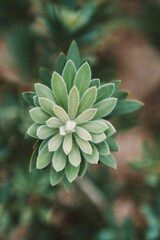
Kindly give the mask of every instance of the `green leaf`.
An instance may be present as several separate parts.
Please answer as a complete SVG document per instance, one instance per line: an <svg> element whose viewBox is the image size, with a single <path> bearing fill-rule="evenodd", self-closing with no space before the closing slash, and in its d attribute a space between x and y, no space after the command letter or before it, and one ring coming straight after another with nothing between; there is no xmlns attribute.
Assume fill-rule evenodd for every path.
<svg viewBox="0 0 160 240"><path fill-rule="evenodd" d="M74 86L71 90L69 94L68 101L68 113L70 120L74 120L77 114L79 103L79 93L76 87Z"/></svg>
<svg viewBox="0 0 160 240"><path fill-rule="evenodd" d="M77 143L82 152L89 154L92 154L92 149L91 144L87 141L84 140L78 137L79 136L75 134L75 136L74 134Z"/></svg>
<svg viewBox="0 0 160 240"><path fill-rule="evenodd" d="M96 119L104 117L108 115L112 112L116 105L117 101L117 99L115 98L109 98L104 100L103 100L94 105L94 108L97 108L97 112L94 118Z"/></svg>
<svg viewBox="0 0 160 240"><path fill-rule="evenodd" d="M75 120L77 124L81 124L87 122L92 119L95 115L97 111L96 109L87 109L87 110L80 114Z"/></svg>
<svg viewBox="0 0 160 240"><path fill-rule="evenodd" d="M118 116L130 113L136 111L144 105L142 102L135 100L119 100L117 103L116 107L112 113L112 116Z"/></svg>
<svg viewBox="0 0 160 240"><path fill-rule="evenodd" d="M56 72L54 72L52 76L51 83L52 89L55 97L59 105L64 108L67 109L68 95L66 85L62 77Z"/></svg>
<svg viewBox="0 0 160 240"><path fill-rule="evenodd" d="M36 163L38 155L39 144L37 144L32 153L29 166L29 172L31 172L35 170L36 170Z"/></svg>
<svg viewBox="0 0 160 240"><path fill-rule="evenodd" d="M63 149L66 155L68 155L70 152L72 148L72 134L66 134L68 135L64 136L63 147Z"/></svg>
<svg viewBox="0 0 160 240"><path fill-rule="evenodd" d="M42 109L47 113L51 115L55 115L53 109L53 108L55 104L56 103L54 103L48 99L40 97L39 99L39 103Z"/></svg>
<svg viewBox="0 0 160 240"><path fill-rule="evenodd" d="M90 133L88 131L81 127L76 126L76 133L78 136L84 140L88 141L92 141L92 137Z"/></svg>
<svg viewBox="0 0 160 240"><path fill-rule="evenodd" d="M76 73L76 68L73 62L71 61L73 60L68 60L66 64L63 71L62 76L66 84L68 92L69 93L73 85L74 80Z"/></svg>
<svg viewBox="0 0 160 240"><path fill-rule="evenodd" d="M109 139L108 137L106 141L111 151L119 151L119 146L115 139L114 139L110 137Z"/></svg>
<svg viewBox="0 0 160 240"><path fill-rule="evenodd" d="M34 108L29 111L30 113L31 118L36 122L39 123L43 123L41 124L45 123L45 122L49 117L49 115L43 111L40 107L35 107L37 108Z"/></svg>
<svg viewBox="0 0 160 240"><path fill-rule="evenodd" d="M42 169L48 166L50 163L52 159L53 153L49 152L48 149L48 144L46 143L41 150L38 156L36 164L36 168L38 169Z"/></svg>
<svg viewBox="0 0 160 240"><path fill-rule="evenodd" d="M86 161L86 160L83 159L81 162L79 171L78 176L82 178L86 172L87 170L88 165Z"/></svg>
<svg viewBox="0 0 160 240"><path fill-rule="evenodd" d="M90 88L84 93L82 97L79 105L78 114L82 113L82 112L91 107L92 107L92 106L94 103L96 99L97 94L97 90L96 87L92 87Z"/></svg>
<svg viewBox="0 0 160 240"><path fill-rule="evenodd" d="M60 74L62 74L62 72L64 68L66 61L66 55L65 57L64 53L61 52L57 58L56 60L55 67L55 71L59 73Z"/></svg>
<svg viewBox="0 0 160 240"><path fill-rule="evenodd" d="M76 167L72 165L68 162L66 167L65 170L66 176L69 182L73 182L78 175L79 170L79 166L77 167Z"/></svg>
<svg viewBox="0 0 160 240"><path fill-rule="evenodd" d="M52 186L55 186L56 185L63 179L64 175L64 170L57 172L52 168L50 172L50 182Z"/></svg>
<svg viewBox="0 0 160 240"><path fill-rule="evenodd" d="M91 72L89 64L87 62L83 64L78 70L75 77L74 83L78 89L78 90L80 94L81 97L84 93L89 87L91 79Z"/></svg>
<svg viewBox="0 0 160 240"><path fill-rule="evenodd" d="M105 155L100 155L100 162L107 166L108 166L112 168L117 169L117 164L115 159L112 154L108 155L107 156Z"/></svg>
<svg viewBox="0 0 160 240"><path fill-rule="evenodd" d="M65 124L59 119L55 117L53 117L49 118L46 122L47 126L50 128L59 128Z"/></svg>
<svg viewBox="0 0 160 240"><path fill-rule="evenodd" d="M79 164L81 163L81 157L79 149L76 143L74 141L72 147L72 148L71 152L70 152L68 157L71 164L76 167L80 165Z"/></svg>
<svg viewBox="0 0 160 240"><path fill-rule="evenodd" d="M115 85L112 83L107 83L109 84L105 84L99 87L97 93L97 97L96 102L99 102L107 98L111 97L115 89Z"/></svg>
<svg viewBox="0 0 160 240"><path fill-rule="evenodd" d="M118 90L116 94L116 96L119 100L126 99L129 94L129 92L124 90L122 91L123 90Z"/></svg>
<svg viewBox="0 0 160 240"><path fill-rule="evenodd" d="M52 129L46 126L47 125L43 125L39 127L37 131L37 135L39 139L43 139L42 140L47 138L51 136L56 134L57 132L57 130L56 129Z"/></svg>
<svg viewBox="0 0 160 240"><path fill-rule="evenodd" d="M113 135L116 131L116 130L112 124L108 121L106 120L102 120L108 127L106 131L105 132L106 136L109 137Z"/></svg>
<svg viewBox="0 0 160 240"><path fill-rule="evenodd" d="M98 152L96 147L93 145L92 146L92 154L91 155L83 153L83 155L87 162L88 162L92 164L94 164L98 163L99 159L99 152Z"/></svg>
<svg viewBox="0 0 160 240"><path fill-rule="evenodd" d="M78 69L81 63L81 61L78 47L75 41L72 41L71 45L70 46L67 54L67 58L68 60L70 59L74 62L77 69Z"/></svg>
<svg viewBox="0 0 160 240"><path fill-rule="evenodd" d="M43 84L49 87L50 89L51 85L51 73L48 71L49 70L43 67L40 67L39 72L39 78L42 84Z"/></svg>
<svg viewBox="0 0 160 240"><path fill-rule="evenodd" d="M52 161L53 168L58 172L62 171L65 167L66 165L67 157L64 152L63 152L61 148L59 149L54 153Z"/></svg>
<svg viewBox="0 0 160 240"><path fill-rule="evenodd" d="M101 155L109 155L110 154L110 150L108 144L107 145L106 141L104 141L96 145L98 150Z"/></svg>
<svg viewBox="0 0 160 240"><path fill-rule="evenodd" d="M39 99L37 95L36 94L33 98L34 103L36 107L39 107L40 106L39 101Z"/></svg>
<svg viewBox="0 0 160 240"><path fill-rule="evenodd" d="M103 133L96 134L92 133L92 142L96 144L101 142L105 140L106 139L106 135L102 132Z"/></svg>
<svg viewBox="0 0 160 240"><path fill-rule="evenodd" d="M26 102L27 103L32 106L35 106L35 104L33 100L33 97L36 96L36 93L32 91L30 91L22 93L22 95L24 99Z"/></svg>
<svg viewBox="0 0 160 240"><path fill-rule="evenodd" d="M100 85L100 79L94 78L96 79L92 79L90 83L90 87L95 86L98 88Z"/></svg>
<svg viewBox="0 0 160 240"><path fill-rule="evenodd" d="M36 94L37 92L38 97L46 98L54 102L55 102L55 99L53 94L50 88L42 84L38 83L37 82L34 86L35 88Z"/></svg>
<svg viewBox="0 0 160 240"><path fill-rule="evenodd" d="M68 115L67 114L64 110L64 109L60 107L57 105L56 104L53 108L55 114L62 122L66 123L69 119Z"/></svg>
<svg viewBox="0 0 160 240"><path fill-rule="evenodd" d="M57 151L57 150L60 146L62 144L63 138L59 133L57 134L50 139L48 145L49 151L53 152L51 151Z"/></svg>
<svg viewBox="0 0 160 240"><path fill-rule="evenodd" d="M37 130L41 125L37 123L33 123L35 124L31 125L27 131L27 134L32 137L35 138L37 138Z"/></svg>
<svg viewBox="0 0 160 240"><path fill-rule="evenodd" d="M100 120L96 120L94 121L90 121L81 125L81 127L85 128L86 130L92 133L100 133L104 132L107 128L107 125L103 122Z"/></svg>

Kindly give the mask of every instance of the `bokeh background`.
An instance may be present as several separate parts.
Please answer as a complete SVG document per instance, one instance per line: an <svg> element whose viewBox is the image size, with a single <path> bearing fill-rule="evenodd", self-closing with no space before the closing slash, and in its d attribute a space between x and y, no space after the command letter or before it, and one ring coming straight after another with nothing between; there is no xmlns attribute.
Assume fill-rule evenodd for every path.
<svg viewBox="0 0 160 240"><path fill-rule="evenodd" d="M160 0L94 0L90 1L78 0L0 0L0 151L0 240L82 240L160 240L160 234L160 86ZM28 173L29 160L34 142L30 139L25 137L25 133L31 121L28 112L28 107L24 102L21 95L22 92L33 89L33 84L45 76L47 67L52 73L55 65L55 60L60 51L66 52L73 39L77 41L82 57L90 62L94 77L98 77L104 82L121 79L121 89L127 89L130 93L129 98L142 100L146 105L137 113L113 119L114 124L117 130L116 138L120 146L120 151L115 154L118 164L118 171L101 166L91 166L83 179L77 181L69 194L62 186L51 188L47 175L39 171Z"/></svg>

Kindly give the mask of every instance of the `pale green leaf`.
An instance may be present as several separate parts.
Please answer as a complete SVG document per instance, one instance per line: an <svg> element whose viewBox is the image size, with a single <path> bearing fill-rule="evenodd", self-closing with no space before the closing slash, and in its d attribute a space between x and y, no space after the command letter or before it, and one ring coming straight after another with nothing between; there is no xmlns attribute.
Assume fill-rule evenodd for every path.
<svg viewBox="0 0 160 240"><path fill-rule="evenodd" d="M46 122L47 126L50 128L59 128L64 125L64 124L61 120L56 117L53 117L49 118Z"/></svg>
<svg viewBox="0 0 160 240"><path fill-rule="evenodd" d="M49 151L52 151L50 152L55 151L60 147L61 143L62 145L63 138L59 133L57 134L50 139L48 145Z"/></svg>
<svg viewBox="0 0 160 240"><path fill-rule="evenodd" d="M57 172L52 168L50 172L50 182L52 186L55 186L56 185L63 179L64 175L64 170Z"/></svg>
<svg viewBox="0 0 160 240"><path fill-rule="evenodd" d="M92 133L100 133L104 132L107 128L107 125L103 122L100 120L96 120L94 121L90 121L86 123L82 124L81 123L81 127L85 128L86 130Z"/></svg>
<svg viewBox="0 0 160 240"><path fill-rule="evenodd" d="M76 143L74 142L72 146L72 148L71 152L70 152L68 157L71 164L76 167L79 166L80 162L81 164L81 157L79 149Z"/></svg>
<svg viewBox="0 0 160 240"><path fill-rule="evenodd" d="M35 138L37 138L37 130L41 125L37 123L33 123L35 124L31 125L27 131L27 134L32 137Z"/></svg>
<svg viewBox="0 0 160 240"><path fill-rule="evenodd" d="M75 136L74 134L77 143L82 152L89 154L92 154L92 147L90 143L89 142L82 139L75 134Z"/></svg>
<svg viewBox="0 0 160 240"><path fill-rule="evenodd" d="M64 109L57 105L56 104L53 108L55 114L62 122L66 123L69 119L68 115L67 114Z"/></svg>
<svg viewBox="0 0 160 240"><path fill-rule="evenodd" d="M97 93L97 97L96 102L98 102L110 97L111 97L115 89L115 84L111 83L106 83L108 84L105 84L99 87Z"/></svg>
<svg viewBox="0 0 160 240"><path fill-rule="evenodd" d="M81 179L83 177L87 170L88 165L87 161L83 159L81 162L79 171L78 175Z"/></svg>
<svg viewBox="0 0 160 240"><path fill-rule="evenodd" d="M79 105L78 114L82 113L82 112L91 107L92 107L96 99L97 93L97 91L96 87L92 87L90 88L86 91L85 92L82 97Z"/></svg>
<svg viewBox="0 0 160 240"><path fill-rule="evenodd" d="M110 137L109 138L108 137L106 141L111 151L119 151L119 146L115 139L114 139Z"/></svg>
<svg viewBox="0 0 160 240"><path fill-rule="evenodd" d="M106 131L105 132L105 133L107 136L108 137L112 136L116 131L116 129L114 127L110 122L106 120L102 120L108 127Z"/></svg>
<svg viewBox="0 0 160 240"><path fill-rule="evenodd" d="M30 91L22 93L22 95L24 99L29 105L34 106L35 106L33 99L33 98L36 94L36 93L32 91Z"/></svg>
<svg viewBox="0 0 160 240"><path fill-rule="evenodd" d="M115 98L109 98L104 100L103 100L94 105L94 108L97 108L97 112L94 118L96 119L104 117L108 115L112 112L116 105L117 101L117 99Z"/></svg>
<svg viewBox="0 0 160 240"><path fill-rule="evenodd" d="M29 111L30 113L31 118L36 122L38 123L42 123L42 124L46 122L46 121L49 117L49 115L43 111L40 107L35 107L37 108L34 108Z"/></svg>
<svg viewBox="0 0 160 240"><path fill-rule="evenodd" d="M39 101L39 103L41 107L44 111L52 116L53 115L55 115L53 110L53 106L56 104L52 102L54 101L52 101L46 98L41 98L40 96Z"/></svg>
<svg viewBox="0 0 160 240"><path fill-rule="evenodd" d="M106 139L106 137L105 133L101 132L103 133L100 133L96 134L92 133L92 142L95 143L95 144L100 143Z"/></svg>
<svg viewBox="0 0 160 240"><path fill-rule="evenodd" d="M100 85L100 79L94 78L96 79L92 79L90 83L90 87L95 86L98 88Z"/></svg>
<svg viewBox="0 0 160 240"><path fill-rule="evenodd" d="M107 145L106 141L104 141L100 143L96 145L96 146L98 150L101 155L109 155L110 154L110 150L108 144Z"/></svg>
<svg viewBox="0 0 160 240"><path fill-rule="evenodd" d="M88 131L81 127L76 126L76 133L78 136L84 140L88 141L92 141L92 137L90 133Z"/></svg>
<svg viewBox="0 0 160 240"><path fill-rule="evenodd" d="M66 84L68 92L69 93L73 85L74 80L76 73L76 68L72 60L68 60L65 66L63 71L62 76Z"/></svg>
<svg viewBox="0 0 160 240"><path fill-rule="evenodd" d="M74 120L75 116L76 117L78 109L79 103L79 93L76 87L74 86L71 90L69 94L68 101L68 113L70 120Z"/></svg>
<svg viewBox="0 0 160 240"><path fill-rule="evenodd" d="M42 169L48 166L50 163L52 159L53 153L49 152L48 148L48 144L46 143L41 150L38 156L36 164L36 168L38 169Z"/></svg>
<svg viewBox="0 0 160 240"><path fill-rule="evenodd" d="M117 169L117 164L115 159L112 154L108 155L107 156L105 155L100 155L100 162L107 166L108 166L112 168Z"/></svg>
<svg viewBox="0 0 160 240"><path fill-rule="evenodd" d="M72 148L72 134L67 134L64 138L63 145L63 149L66 155L68 155L70 152Z"/></svg>
<svg viewBox="0 0 160 240"><path fill-rule="evenodd" d="M43 139L42 140L47 138L51 136L56 134L57 132L57 130L56 129L52 129L46 126L47 125L43 125L39 127L37 131L37 135L39 139Z"/></svg>
<svg viewBox="0 0 160 240"><path fill-rule="evenodd" d="M95 115L97 111L98 110L91 108L93 109L88 109L86 110L78 116L75 120L75 121L77 124L81 124L87 122L92 119L93 119L93 118Z"/></svg>
<svg viewBox="0 0 160 240"><path fill-rule="evenodd" d="M66 109L67 109L68 95L66 85L62 77L56 72L54 72L52 76L51 83L52 89L55 97L57 101L60 106L65 108Z"/></svg>
<svg viewBox="0 0 160 240"><path fill-rule="evenodd" d="M53 168L58 172L62 171L65 167L66 165L67 157L64 152L63 152L61 148L59 149L54 153L52 161Z"/></svg>
<svg viewBox="0 0 160 240"><path fill-rule="evenodd" d="M66 167L65 170L66 176L69 182L73 182L78 175L79 170L79 166L77 167L74 166L69 163L71 162L68 162Z"/></svg>
<svg viewBox="0 0 160 240"><path fill-rule="evenodd" d="M83 153L83 155L87 162L92 163L90 164L94 164L98 163L99 159L99 153L97 149L93 144L92 146L92 154L91 155Z"/></svg>
<svg viewBox="0 0 160 240"><path fill-rule="evenodd" d="M37 92L38 97L46 98L54 102L55 102L55 99L53 93L50 88L40 83L36 83L34 86L35 88L36 94Z"/></svg>
<svg viewBox="0 0 160 240"><path fill-rule="evenodd" d="M71 45L70 46L67 54L67 58L68 60L71 59L75 64L77 69L78 68L79 68L81 61L78 47L75 41L72 41Z"/></svg>
<svg viewBox="0 0 160 240"><path fill-rule="evenodd" d="M74 83L78 89L78 90L80 94L81 97L84 93L89 87L91 79L91 72L89 64L87 62L83 64L78 70L75 77Z"/></svg>

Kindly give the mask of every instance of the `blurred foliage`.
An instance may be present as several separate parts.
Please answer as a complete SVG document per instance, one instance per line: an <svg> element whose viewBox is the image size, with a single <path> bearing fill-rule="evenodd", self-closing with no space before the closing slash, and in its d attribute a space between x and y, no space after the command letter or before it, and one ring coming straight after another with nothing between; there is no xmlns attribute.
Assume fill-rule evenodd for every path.
<svg viewBox="0 0 160 240"><path fill-rule="evenodd" d="M33 141L24 137L26 130L30 124L27 107L22 100L21 92L32 90L32 85L39 78L48 80L50 73L46 72L46 68L52 69L56 65L55 58L61 49L65 54L73 38L77 41L83 58L88 60L92 66L94 76L99 77L105 82L116 79L117 67L115 59L111 51L113 47L112 43L115 39L114 32L124 29L136 29L146 34L147 39L158 49L160 45L160 36L158 26L160 15L159 1L145 0L139 1L138 5L140 10L133 13L123 11L120 1L100 0L85 1L81 0L71 0L67 1L61 0L0 0L0 48L2 56L0 60L0 239L5 240L14 239L18 240L25 239L31 240L36 239L83 240L133 240L158 240L160 236L160 196L159 192L160 184L159 171L160 159L159 140L155 141L156 147L144 146L144 155L141 162L135 161L131 165L135 175L133 179L130 175L123 183L114 177L114 172L101 166L97 169L91 168L88 173L85 184L87 185L87 177L90 181L94 191L88 194L76 184L70 194L70 200L61 188L51 188L48 183L48 177L38 172L28 174L28 163L32 150ZM134 211L129 213L128 217L118 222L115 204L122 195L127 196L134 207ZM130 117L126 116L115 122L120 130L138 123L137 114ZM104 200L104 205L94 203L96 190L99 196Z"/></svg>

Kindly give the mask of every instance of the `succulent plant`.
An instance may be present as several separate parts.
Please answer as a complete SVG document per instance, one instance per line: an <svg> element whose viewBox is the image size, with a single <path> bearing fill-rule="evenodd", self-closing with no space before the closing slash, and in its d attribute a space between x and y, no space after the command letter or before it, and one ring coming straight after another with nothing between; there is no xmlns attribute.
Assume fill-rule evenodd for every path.
<svg viewBox="0 0 160 240"><path fill-rule="evenodd" d="M40 83L34 84L35 92L27 92L23 94L25 100L34 106L30 111L30 115L34 122L28 129L27 134L32 137L38 139L36 146L35 146L31 161L31 170L34 164L38 170L50 167L50 182L53 186L57 184L63 179L66 186L75 180L77 176L81 177L86 173L88 163L95 164L101 162L106 165L111 167L116 168L116 162L110 150L118 150L118 145L111 137L116 131L114 127L109 121L105 119L115 108L117 102L117 98L112 96L115 91L115 83L108 83L100 85L100 79L92 79L90 65L85 61L82 65L79 60L78 49L74 41L69 50L68 55L60 71L54 71L50 79L51 83L50 87ZM61 58L61 64L62 62L62 55Z"/></svg>

